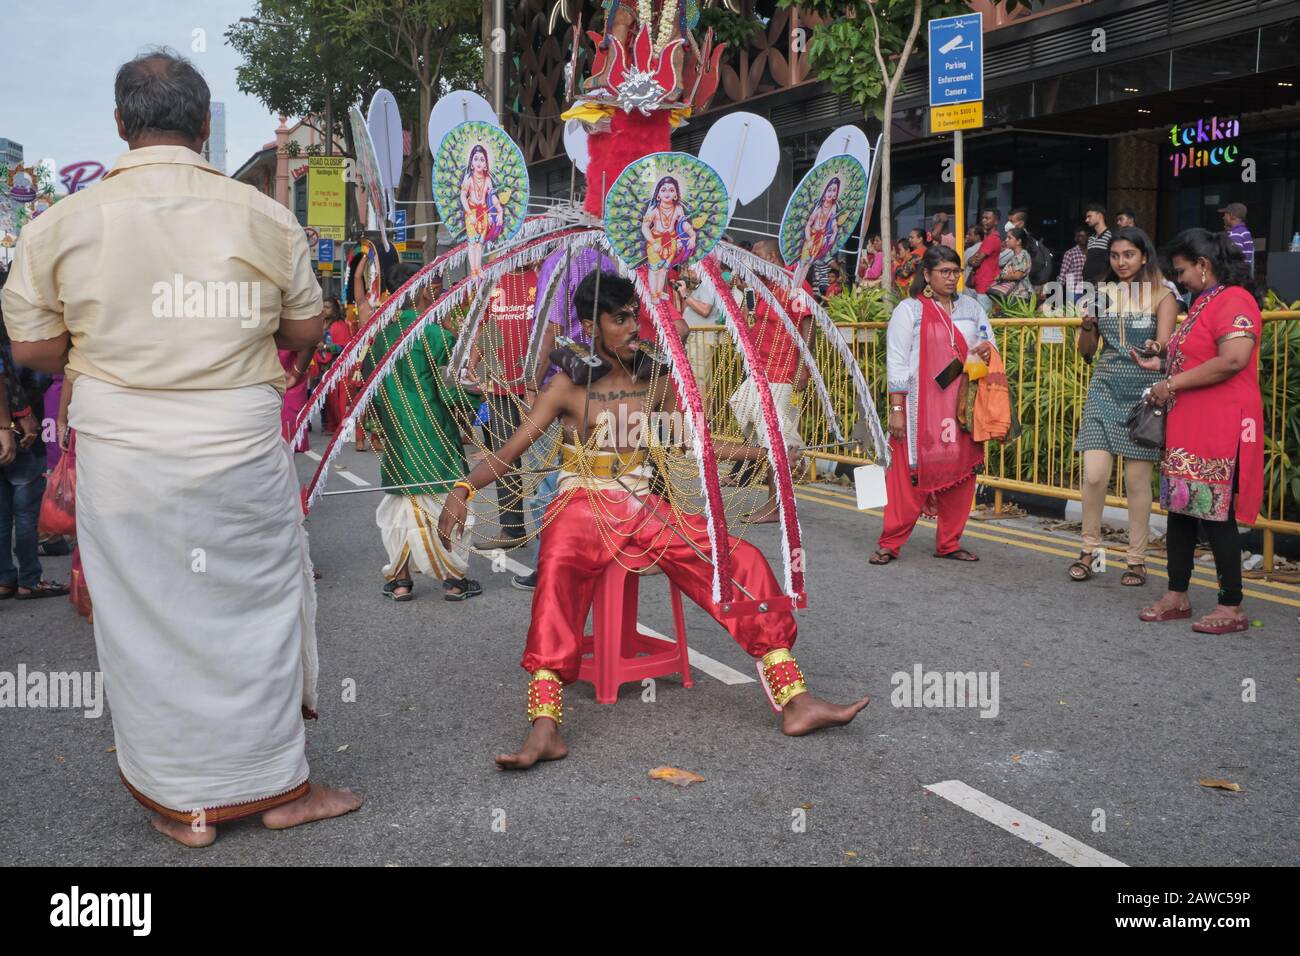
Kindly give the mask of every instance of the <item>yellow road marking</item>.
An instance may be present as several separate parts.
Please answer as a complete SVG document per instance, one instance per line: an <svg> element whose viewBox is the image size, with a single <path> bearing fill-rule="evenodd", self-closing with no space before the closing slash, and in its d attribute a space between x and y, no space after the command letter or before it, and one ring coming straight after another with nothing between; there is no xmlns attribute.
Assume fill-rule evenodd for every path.
<svg viewBox="0 0 1300 956"><path fill-rule="evenodd" d="M1056 556L1072 557L1075 552L1006 537L972 529L968 526L963 535ZM801 488L796 491L798 497L814 503L862 514L855 505L843 504L830 498L839 496L822 497L806 488ZM1243 587L1243 595L1274 603L1300 608L1300 600L1280 596ZM1202 580L1193 573L1191 584L1211 590L1217 590L1217 582ZM1168 574L1156 568L1148 568L1148 574L1168 580ZM935 527L935 522L923 519L917 523L931 528ZM875 508L865 513L881 516L881 512ZM1010 532L1017 529L998 529ZM1204 571L1197 567L1194 571Z"/></svg>
<svg viewBox="0 0 1300 956"><path fill-rule="evenodd" d="M1078 551L1068 550L1071 546L1060 537L1044 532L1038 532L981 522L975 527L983 527L995 532L1048 544L1057 544L1068 549L1063 555L1072 558L1078 555ZM1287 595L1300 595L1300 589L1294 584L1275 581L1251 580L1247 582L1252 586L1277 589ZM814 490L817 494L856 504L856 497L822 486L809 486L799 490ZM1126 557L1126 550L1118 547L1111 546L1106 548L1108 555L1113 555L1122 562ZM1147 563L1156 563L1167 567L1167 560L1158 556L1148 556ZM879 509L870 509L864 513L883 518L883 511ZM1213 576L1213 572L1203 566L1194 566L1194 570ZM933 527L933 522L925 522L928 526Z"/></svg>

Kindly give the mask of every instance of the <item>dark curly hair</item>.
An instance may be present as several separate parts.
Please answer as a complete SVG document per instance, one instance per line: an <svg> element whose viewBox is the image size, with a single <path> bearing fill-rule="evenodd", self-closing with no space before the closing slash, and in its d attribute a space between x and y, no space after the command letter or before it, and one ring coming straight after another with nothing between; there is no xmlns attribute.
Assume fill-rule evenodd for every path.
<svg viewBox="0 0 1300 956"><path fill-rule="evenodd" d="M1192 263L1202 258L1207 260L1216 278L1225 286L1239 286L1252 295L1258 305L1262 305L1262 297L1254 282L1250 267L1240 249L1225 232L1212 232L1203 228L1191 228L1180 233L1164 250L1165 257L1170 260L1176 255Z"/></svg>

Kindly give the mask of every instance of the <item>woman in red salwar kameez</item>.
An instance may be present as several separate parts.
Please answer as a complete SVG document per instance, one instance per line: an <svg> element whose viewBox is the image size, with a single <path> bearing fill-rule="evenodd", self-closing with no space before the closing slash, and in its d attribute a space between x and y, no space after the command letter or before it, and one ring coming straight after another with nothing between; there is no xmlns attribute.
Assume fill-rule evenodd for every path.
<svg viewBox="0 0 1300 956"><path fill-rule="evenodd" d="M1199 520L1212 547L1219 582L1218 605L1191 627L1198 632L1217 634L1245 631L1250 623L1242 608L1242 576L1238 523L1249 524L1257 518L1263 498L1264 432L1263 405L1258 383L1258 355L1262 332L1262 318L1246 261L1227 235L1194 228L1179 235L1167 251L1180 282L1196 297L1185 322L1174 331L1165 356L1136 360L1147 369L1165 371L1167 376L1149 389L1148 402L1168 408L1165 449L1161 465L1161 503L1169 512L1167 534L1169 589L1163 597L1140 613L1141 620L1155 622L1192 617L1188 594Z"/></svg>
<svg viewBox="0 0 1300 956"><path fill-rule="evenodd" d="M337 430L345 418L351 397L350 375L345 375L336 379L335 385L327 396L325 407L328 423L327 430ZM341 315L336 313L337 317L328 327L328 339L331 346L340 352L350 341L353 333L349 324Z"/></svg>
<svg viewBox="0 0 1300 956"><path fill-rule="evenodd" d="M984 462L983 447L957 425L958 375L942 384L935 379L954 362L959 370L972 352L987 363L993 352L993 333L985 313L973 297L955 292L962 265L954 250L936 244L920 259L909 297L896 307L889 322L887 371L890 408L891 463L886 475L888 500L878 546L868 563L881 566L897 559L922 513L938 517L934 556L968 562L979 559L959 543L975 497L975 469Z"/></svg>
<svg viewBox="0 0 1300 956"><path fill-rule="evenodd" d="M299 416L308 401L308 383L305 369L310 359L312 350L308 349L301 352L277 348L277 356L286 376L286 388L282 401L282 433L287 442L292 435ZM305 430L294 449L295 453L308 451L307 434Z"/></svg>

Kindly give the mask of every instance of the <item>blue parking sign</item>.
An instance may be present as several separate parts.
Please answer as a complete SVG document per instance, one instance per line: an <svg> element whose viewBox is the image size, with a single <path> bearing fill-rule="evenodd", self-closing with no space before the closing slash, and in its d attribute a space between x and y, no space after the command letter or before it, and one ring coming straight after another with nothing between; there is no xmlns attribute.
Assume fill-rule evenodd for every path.
<svg viewBox="0 0 1300 956"><path fill-rule="evenodd" d="M407 240L407 210L400 209L393 212L393 219L395 226L393 237L394 243L405 243Z"/></svg>
<svg viewBox="0 0 1300 956"><path fill-rule="evenodd" d="M928 30L930 78L930 106L934 107L980 101L983 99L983 47L982 14L975 13L928 21Z"/></svg>
<svg viewBox="0 0 1300 956"><path fill-rule="evenodd" d="M334 260L334 239L321 238L317 243L318 262L323 263L332 263Z"/></svg>

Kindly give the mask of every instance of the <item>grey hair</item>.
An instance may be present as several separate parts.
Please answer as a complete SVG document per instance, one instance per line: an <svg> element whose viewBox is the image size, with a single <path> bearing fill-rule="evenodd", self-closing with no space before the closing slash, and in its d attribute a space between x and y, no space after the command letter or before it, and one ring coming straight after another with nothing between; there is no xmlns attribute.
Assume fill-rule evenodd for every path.
<svg viewBox="0 0 1300 956"><path fill-rule="evenodd" d="M207 83L191 62L169 48L156 46L120 67L115 77L115 102L129 140L148 133L177 134L196 140L202 138L204 122L210 110L210 92Z"/></svg>

